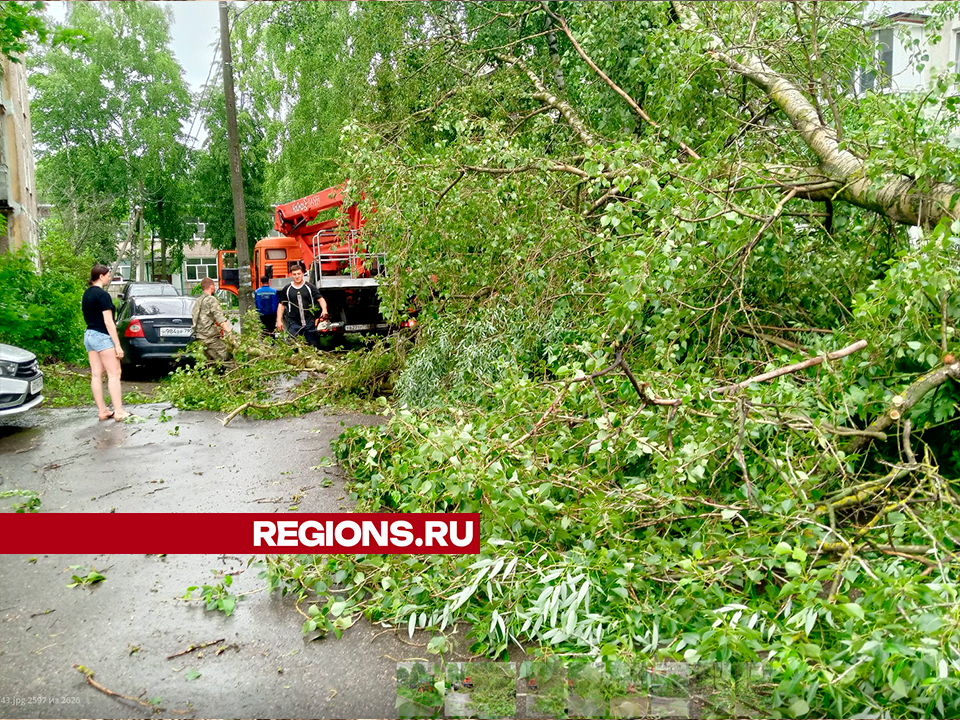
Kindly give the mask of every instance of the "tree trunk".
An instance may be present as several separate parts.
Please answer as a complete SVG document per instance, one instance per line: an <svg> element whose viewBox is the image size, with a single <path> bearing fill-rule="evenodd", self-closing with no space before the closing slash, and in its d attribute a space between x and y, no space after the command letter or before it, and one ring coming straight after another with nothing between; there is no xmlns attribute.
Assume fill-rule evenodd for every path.
<svg viewBox="0 0 960 720"><path fill-rule="evenodd" d="M158 201L158 213L160 229L161 257L160 273L163 279L167 279L166 253L167 245L164 229L164 202L162 198Z"/></svg>
<svg viewBox="0 0 960 720"><path fill-rule="evenodd" d="M544 29L549 31L546 36L546 40L553 68L554 82L561 93L565 93L566 89L565 78L562 70L556 33L552 28L554 23L551 13L550 3L545 3L544 6L547 11L544 16Z"/></svg>
<svg viewBox="0 0 960 720"><path fill-rule="evenodd" d="M142 184L141 185L141 209L139 213L139 230L137 236L138 261L137 270L137 280L144 282L146 273L145 267L144 246L144 221Z"/></svg>
<svg viewBox="0 0 960 720"><path fill-rule="evenodd" d="M940 182L922 191L915 180L903 175L889 174L876 179L868 178L864 161L849 151L840 147L835 129L820 122L817 110L798 87L774 71L755 55L742 56L738 59L719 51L709 51L711 55L721 60L730 68L756 85L784 112L805 143L817 155L820 171L839 186L834 198L844 200L854 205L883 214L898 223L934 227L945 217L960 218L960 186Z"/></svg>
<svg viewBox="0 0 960 720"><path fill-rule="evenodd" d="M234 89L228 11L228 4L222 0L219 4L220 20L222 69L226 110L231 181L234 210L234 220L238 271L239 301L242 327L244 317L254 306L250 270L250 257L247 233L242 175Z"/></svg>
<svg viewBox="0 0 960 720"><path fill-rule="evenodd" d="M118 251L117 258L113 264L111 270L111 274L117 274L120 263L124 257L129 251L136 233L136 228L142 213L142 207L138 206L133 206L131 211L127 234L124 242ZM131 273L133 270L133 263L131 263ZM124 278L130 280L133 278Z"/></svg>

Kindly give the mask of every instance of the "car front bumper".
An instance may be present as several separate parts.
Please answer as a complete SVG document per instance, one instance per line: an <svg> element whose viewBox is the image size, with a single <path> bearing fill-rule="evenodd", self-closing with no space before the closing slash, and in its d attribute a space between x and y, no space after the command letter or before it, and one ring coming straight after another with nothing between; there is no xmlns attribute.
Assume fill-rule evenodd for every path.
<svg viewBox="0 0 960 720"><path fill-rule="evenodd" d="M30 410L40 404L44 399L41 393L43 376L40 371L36 375L26 378L14 378L4 377L0 378L0 416L12 415ZM31 385L36 384L40 385L36 392L30 393Z"/></svg>

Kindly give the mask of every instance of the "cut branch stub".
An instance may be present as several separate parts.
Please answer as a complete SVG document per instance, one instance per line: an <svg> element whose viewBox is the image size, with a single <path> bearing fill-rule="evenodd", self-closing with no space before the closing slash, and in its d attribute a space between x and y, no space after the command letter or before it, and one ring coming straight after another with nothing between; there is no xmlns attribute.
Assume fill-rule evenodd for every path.
<svg viewBox="0 0 960 720"><path fill-rule="evenodd" d="M872 433L883 432L912 408L929 392L944 383L949 379L960 380L960 361L949 365L944 365L922 376L908 387L904 392L895 396L891 402L891 407L865 429ZM868 435L859 437L850 444L849 452L858 452L871 443L872 437Z"/></svg>

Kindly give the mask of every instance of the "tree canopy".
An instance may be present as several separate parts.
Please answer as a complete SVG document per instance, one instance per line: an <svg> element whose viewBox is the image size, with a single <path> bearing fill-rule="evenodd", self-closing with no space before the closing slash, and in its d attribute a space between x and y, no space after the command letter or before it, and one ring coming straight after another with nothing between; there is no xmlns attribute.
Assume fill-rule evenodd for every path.
<svg viewBox="0 0 960 720"><path fill-rule="evenodd" d="M459 619L471 624L474 651L498 656L517 640L557 651L695 661L766 661L775 671L763 712L780 715L951 714L960 699L954 680L958 518L957 385L958 159L949 138L957 132L952 68L934 68L930 85L915 93L857 92L852 82L864 72L883 73L862 5L853 3L550 3L359 4L334 33L327 19L297 14L299 35L324 39L285 55L284 77L309 78L318 95L335 92L337 71L306 55L361 57L359 38L380 37L350 111L312 113L316 133L338 129L342 170L377 204L372 235L387 247L396 269L382 293L385 305L401 311L414 295L423 306L421 331L412 349L398 342L397 408L385 428L351 429L338 446L364 511L481 512L487 550L477 559L359 557L302 566L296 559L277 559L274 579L304 591L333 582L366 588L335 615L361 611L404 627L446 629ZM265 32L257 44L279 55L289 35ZM958 12L954 3L931 13L931 27ZM289 158L308 173L314 159ZM905 227L924 226L916 241Z"/></svg>
<svg viewBox="0 0 960 720"><path fill-rule="evenodd" d="M67 23L85 33L89 40L75 47L53 47L39 52L30 81L36 93L33 102L33 128L39 157L37 178L43 193L61 215L64 231L79 248L91 245L101 259L115 259L119 220L135 221L137 205L163 237L181 241L191 236L186 221L183 181L188 165L182 125L190 113L191 100L183 80L183 72L169 48L169 11L148 3L83 3L70 6Z"/></svg>

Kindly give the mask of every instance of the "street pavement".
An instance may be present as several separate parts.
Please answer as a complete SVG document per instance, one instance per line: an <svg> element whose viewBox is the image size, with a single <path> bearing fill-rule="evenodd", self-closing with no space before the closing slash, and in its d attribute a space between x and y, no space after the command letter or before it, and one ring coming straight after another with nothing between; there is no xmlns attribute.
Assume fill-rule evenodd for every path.
<svg viewBox="0 0 960 720"><path fill-rule="evenodd" d="M110 691L148 701L159 698L159 716L192 718L395 718L395 662L428 657L423 648L430 636L409 638L361 619L337 641L333 636L310 642L300 633L303 620L290 597L266 593L257 566L247 567L248 557L197 555L44 555L0 557L0 718L150 718L151 710L96 690L73 665L80 664L96 673L92 679ZM284 512L296 504L301 512L333 512L351 509L338 468L318 467L345 425L378 422L377 416L312 414L292 419L253 421L238 417L225 429L213 412L182 412L157 404L131 407L144 421L133 424L97 421L93 408L44 410L0 422L0 490L25 489L41 491L42 512L92 513L115 512ZM231 591L244 594L231 618L180 598L189 586L207 583L224 571L239 571ZM89 588L68 588L75 566L98 569L107 579ZM216 639L223 642L170 659L171 655ZM204 533L204 527L171 527L171 533ZM6 513L17 497L1 501Z"/></svg>

